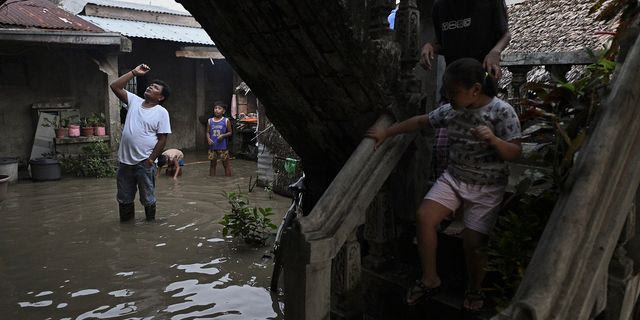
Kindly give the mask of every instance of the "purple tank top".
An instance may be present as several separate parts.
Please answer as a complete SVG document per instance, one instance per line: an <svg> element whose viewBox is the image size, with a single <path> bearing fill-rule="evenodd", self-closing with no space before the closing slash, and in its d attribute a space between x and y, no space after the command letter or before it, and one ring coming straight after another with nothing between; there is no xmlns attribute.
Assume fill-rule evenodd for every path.
<svg viewBox="0 0 640 320"><path fill-rule="evenodd" d="M227 150L227 138L221 139L215 139L215 137L219 136L228 132L227 125L227 118L222 116L222 119L218 121L214 121L214 117L209 119L209 127L210 125L209 137L213 140L213 144L210 146L210 150Z"/></svg>

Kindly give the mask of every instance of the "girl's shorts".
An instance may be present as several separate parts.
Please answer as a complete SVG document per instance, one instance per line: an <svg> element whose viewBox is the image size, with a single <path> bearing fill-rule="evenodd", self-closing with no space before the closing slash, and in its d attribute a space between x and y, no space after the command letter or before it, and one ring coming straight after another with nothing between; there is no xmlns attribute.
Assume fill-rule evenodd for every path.
<svg viewBox="0 0 640 320"><path fill-rule="evenodd" d="M505 189L506 185L481 185L469 184L461 181L452 176L449 172L445 170L424 198L435 201L451 210L454 214L461 205L463 210L463 221L466 228L485 234L489 234L495 224L497 219L498 209L503 199Z"/></svg>

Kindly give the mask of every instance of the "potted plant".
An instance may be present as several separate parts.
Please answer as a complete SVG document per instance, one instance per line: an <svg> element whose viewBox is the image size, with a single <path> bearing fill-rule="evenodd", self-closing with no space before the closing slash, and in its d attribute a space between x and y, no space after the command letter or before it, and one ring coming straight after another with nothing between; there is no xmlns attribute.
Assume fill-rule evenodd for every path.
<svg viewBox="0 0 640 320"><path fill-rule="evenodd" d="M51 127L54 129L56 137L57 139L64 138L67 134L67 126L69 121L68 119L61 116L56 116L53 120L48 118L44 118L44 122L43 126L46 127Z"/></svg>
<svg viewBox="0 0 640 320"><path fill-rule="evenodd" d="M79 137L80 135L80 130L79 119L77 119L77 117L72 118L74 119L69 119L70 124L68 126L68 136L71 137Z"/></svg>
<svg viewBox="0 0 640 320"><path fill-rule="evenodd" d="M81 119L80 117L81 135L84 136L93 136L94 130L93 125L88 117L82 117Z"/></svg>
<svg viewBox="0 0 640 320"><path fill-rule="evenodd" d="M98 136L102 136L106 135L105 125L106 123L105 114L103 113L95 113L92 117L94 125L94 135Z"/></svg>

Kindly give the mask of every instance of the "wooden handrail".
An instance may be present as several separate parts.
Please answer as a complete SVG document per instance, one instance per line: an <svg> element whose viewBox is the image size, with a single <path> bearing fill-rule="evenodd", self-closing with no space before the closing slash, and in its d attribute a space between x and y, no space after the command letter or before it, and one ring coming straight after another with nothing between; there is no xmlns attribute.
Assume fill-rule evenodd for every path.
<svg viewBox="0 0 640 320"><path fill-rule="evenodd" d="M374 152L374 140L366 137L359 145L318 201L309 215L300 219L300 226L306 240L313 245L325 245L323 239L331 239L331 248L326 248L322 250L311 250L310 261L333 258L353 229L364 223L367 208L391 172L396 166L410 142L415 138L416 134L405 134L389 139ZM380 127L388 127L394 122L390 115L382 115L373 126Z"/></svg>
<svg viewBox="0 0 640 320"><path fill-rule="evenodd" d="M374 151L374 140L367 138L363 139L359 145L318 201L309 215L300 219L295 226L284 234L283 243L288 254L284 261L286 315L286 319L330 319L330 294L331 262L355 228L365 222L367 208L403 155L408 146L415 138L417 134L403 134L390 139ZM394 123L390 115L382 115L374 126L387 127Z"/></svg>

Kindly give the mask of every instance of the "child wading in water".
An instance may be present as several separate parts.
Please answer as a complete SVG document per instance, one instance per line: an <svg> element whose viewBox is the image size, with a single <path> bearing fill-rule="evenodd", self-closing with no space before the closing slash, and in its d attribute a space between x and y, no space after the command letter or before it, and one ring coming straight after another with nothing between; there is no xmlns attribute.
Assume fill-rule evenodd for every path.
<svg viewBox="0 0 640 320"><path fill-rule="evenodd" d="M209 119L208 118L207 133L207 138L209 146L208 157L211 160L209 174L211 176L216 176L217 159L221 160L225 171L225 176L231 176L231 171L227 140L232 134L231 124L228 118L224 117L224 115L227 105L221 102L216 102L214 105L214 117Z"/></svg>
<svg viewBox="0 0 640 320"><path fill-rule="evenodd" d="M463 58L451 63L445 71L444 83L450 104L446 104L425 115L416 116L387 128L371 128L366 135L376 140L376 148L388 138L399 134L417 130L428 125L438 128L446 127L449 133L450 145L449 153L450 161L447 168L424 198L417 212L417 222L418 247L422 268L422 276L407 293L406 300L409 305L413 305L438 293L442 283L436 271L437 229L441 221L451 215L462 205L464 226L463 243L469 279L468 289L465 294L464 309L479 310L485 305L481 285L485 274L484 269L486 257L476 251L486 243L487 237L497 220L497 209L502 201L508 175L507 167L503 160L516 160L521 154L520 140L521 135L519 121L513 108L506 102L496 97L496 86L494 80L485 71L481 63L472 58Z"/></svg>

